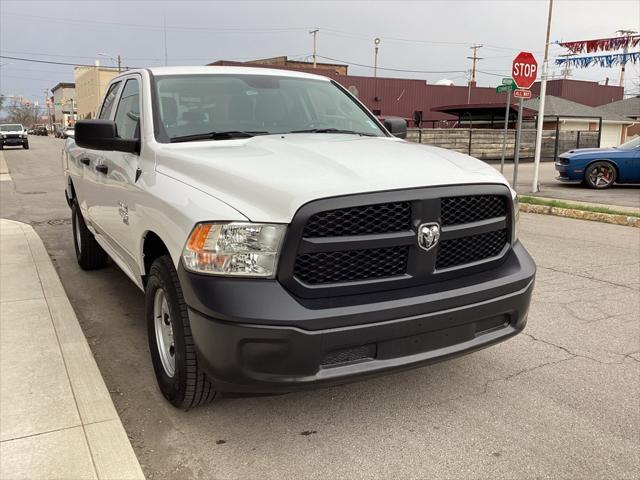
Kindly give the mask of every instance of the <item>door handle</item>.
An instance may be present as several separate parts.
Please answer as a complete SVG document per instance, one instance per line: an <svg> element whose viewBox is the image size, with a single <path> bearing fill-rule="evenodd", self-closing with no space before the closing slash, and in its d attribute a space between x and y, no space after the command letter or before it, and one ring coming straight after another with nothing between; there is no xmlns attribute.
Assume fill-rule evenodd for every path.
<svg viewBox="0 0 640 480"><path fill-rule="evenodd" d="M100 164L95 166L95 170L103 174L107 174L108 170L108 166L103 164Z"/></svg>
<svg viewBox="0 0 640 480"><path fill-rule="evenodd" d="M84 157L80 159L80 162L85 165L90 165L90 159L88 157Z"/></svg>

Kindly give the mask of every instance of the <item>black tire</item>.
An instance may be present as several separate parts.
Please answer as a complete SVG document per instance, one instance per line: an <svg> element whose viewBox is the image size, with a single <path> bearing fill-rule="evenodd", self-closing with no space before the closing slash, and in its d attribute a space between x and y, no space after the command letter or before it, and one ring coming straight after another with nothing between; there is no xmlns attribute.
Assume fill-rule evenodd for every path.
<svg viewBox="0 0 640 480"><path fill-rule="evenodd" d="M27 142L23 143L23 149L29 149L29 144L30 143Z"/></svg>
<svg viewBox="0 0 640 480"><path fill-rule="evenodd" d="M176 270L169 255L164 255L154 261L149 271L145 292L145 316L147 321L149 346L153 365L159 388L166 399L177 408L187 410L213 401L217 395L213 385L199 367L189 321L188 312ZM169 318L159 316L159 320L171 326L172 332L174 367L172 376L164 366L161 356L156 324L155 305L158 296L162 296L168 306Z"/></svg>
<svg viewBox="0 0 640 480"><path fill-rule="evenodd" d="M86 225L77 203L74 199L72 206L72 220L74 245L77 261L81 268L85 270L94 270L102 268L107 264L108 256L95 239L93 235Z"/></svg>
<svg viewBox="0 0 640 480"><path fill-rule="evenodd" d="M597 161L587 166L585 170L584 177L585 183L590 187L596 189L605 189L610 187L615 183L617 176L617 172L615 167L611 162L605 161Z"/></svg>

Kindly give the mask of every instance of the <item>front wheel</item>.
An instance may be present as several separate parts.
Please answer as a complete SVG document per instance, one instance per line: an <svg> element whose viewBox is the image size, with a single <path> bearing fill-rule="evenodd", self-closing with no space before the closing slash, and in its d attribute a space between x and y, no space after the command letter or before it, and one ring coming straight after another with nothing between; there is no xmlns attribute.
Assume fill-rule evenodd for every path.
<svg viewBox="0 0 640 480"><path fill-rule="evenodd" d="M26 142L24 143L23 144L23 148L25 149L29 149L29 144L30 143Z"/></svg>
<svg viewBox="0 0 640 480"><path fill-rule="evenodd" d="M615 182L617 174L614 165L607 161L597 161L587 167L585 171L585 183L592 188L599 189L604 189L610 187Z"/></svg>
<svg viewBox="0 0 640 480"><path fill-rule="evenodd" d="M154 369L159 388L166 399L174 406L186 410L210 402L216 398L216 391L204 372L199 368L186 305L175 267L169 255L164 255L154 261L149 271L145 292L145 314L147 322L149 346Z"/></svg>

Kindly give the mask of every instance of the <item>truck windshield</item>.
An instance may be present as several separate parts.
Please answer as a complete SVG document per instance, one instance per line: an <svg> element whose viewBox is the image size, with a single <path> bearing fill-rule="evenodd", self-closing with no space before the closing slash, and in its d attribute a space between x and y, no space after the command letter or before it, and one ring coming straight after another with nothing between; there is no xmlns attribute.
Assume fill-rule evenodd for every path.
<svg viewBox="0 0 640 480"><path fill-rule="evenodd" d="M192 140L242 138L255 134L298 133L306 132L323 133L343 133L372 136L386 136L371 116L351 98L330 81L265 75L218 74L214 75L177 75L156 77L156 121L162 123L158 127L160 141L188 141ZM231 132L238 135L224 135Z"/></svg>
<svg viewBox="0 0 640 480"><path fill-rule="evenodd" d="M22 125L18 124L7 124L3 125L0 125L0 131L19 131L23 130L23 129Z"/></svg>

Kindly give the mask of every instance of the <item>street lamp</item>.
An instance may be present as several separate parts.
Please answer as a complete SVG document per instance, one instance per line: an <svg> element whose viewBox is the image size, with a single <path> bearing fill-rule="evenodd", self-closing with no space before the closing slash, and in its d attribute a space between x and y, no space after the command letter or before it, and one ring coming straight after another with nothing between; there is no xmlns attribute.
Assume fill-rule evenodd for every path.
<svg viewBox="0 0 640 480"><path fill-rule="evenodd" d="M374 40L375 49L374 52L374 78L378 77L377 76L377 63L379 47L381 40L377 36Z"/></svg>

